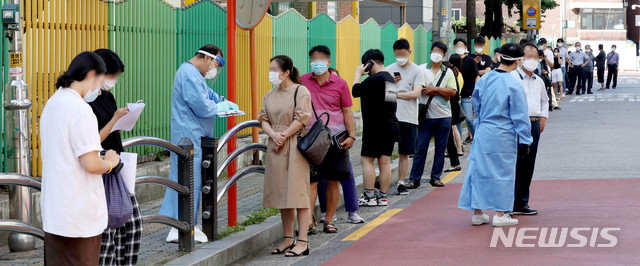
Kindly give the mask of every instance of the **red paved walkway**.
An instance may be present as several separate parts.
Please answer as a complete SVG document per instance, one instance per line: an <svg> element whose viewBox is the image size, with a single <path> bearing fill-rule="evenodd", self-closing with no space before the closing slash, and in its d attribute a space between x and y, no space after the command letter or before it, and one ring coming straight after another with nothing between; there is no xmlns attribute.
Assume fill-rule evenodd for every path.
<svg viewBox="0 0 640 266"><path fill-rule="evenodd" d="M494 228L490 225L470 226L471 212L456 208L461 184L449 184L444 188L439 188L415 202L326 262L326 265L490 265L582 265L587 264L610 265L619 264L640 265L640 179L568 180L534 181L532 185L532 207L541 210L538 216L517 216L521 223L514 228L531 227L580 227L618 227L622 230L610 232L619 240L617 246L610 248L593 248L588 246L579 248L567 248L568 244L580 242L567 235L567 243L563 248L506 248L499 242L496 248L489 247ZM607 244L609 241L599 237L596 243ZM539 232L528 231L525 236L539 235ZM581 231L581 235L590 238L591 232ZM524 240L524 243L537 243L537 240ZM504 228L506 234L510 229Z"/></svg>

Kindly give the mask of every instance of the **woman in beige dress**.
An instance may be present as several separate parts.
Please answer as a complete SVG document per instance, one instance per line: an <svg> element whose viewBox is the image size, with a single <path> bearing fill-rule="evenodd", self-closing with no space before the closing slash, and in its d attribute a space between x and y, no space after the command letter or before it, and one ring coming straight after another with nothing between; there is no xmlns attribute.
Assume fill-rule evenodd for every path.
<svg viewBox="0 0 640 266"><path fill-rule="evenodd" d="M307 239L307 230L299 230L298 242L293 239L294 221L297 212L299 228L308 228L311 216L309 205L310 170L308 162L297 148L297 138L299 134L304 134L306 125L311 121L311 99L309 90L300 84L299 73L288 56L280 55L271 59L269 78L271 83L278 87L268 92L264 97L261 111L259 115L259 120L264 131L269 137L265 166L263 207L267 208L280 209L283 226L284 237L283 242L271 254L282 254L288 249L285 256L290 257L310 254ZM294 105L294 94L296 99Z"/></svg>

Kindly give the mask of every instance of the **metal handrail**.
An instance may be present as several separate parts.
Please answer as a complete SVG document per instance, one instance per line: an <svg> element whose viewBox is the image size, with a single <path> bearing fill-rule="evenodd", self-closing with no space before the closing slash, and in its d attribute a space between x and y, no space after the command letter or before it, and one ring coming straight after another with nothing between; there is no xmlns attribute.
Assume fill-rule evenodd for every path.
<svg viewBox="0 0 640 266"><path fill-rule="evenodd" d="M227 192L231 187L233 185L241 178L246 175L253 173L263 173L263 175L265 171L265 167L260 165L253 165L245 168L239 171L228 180L220 190L217 195L217 201L215 202L219 203L222 198Z"/></svg>
<svg viewBox="0 0 640 266"><path fill-rule="evenodd" d="M147 145L154 146L166 149L178 155L182 159L187 158L188 154L178 146L170 142L160 138L143 136L144 137L135 137L126 139L122 141L122 144L125 149L137 146Z"/></svg>
<svg viewBox="0 0 640 266"><path fill-rule="evenodd" d="M191 228L189 224L165 215L144 215L146 216L142 216L143 223L158 223L167 225L177 229L182 232L188 232L192 229Z"/></svg>
<svg viewBox="0 0 640 266"><path fill-rule="evenodd" d="M0 221L0 231L3 231L15 233L27 234L38 237L44 239L45 234L43 230L28 223L16 220L7 220L3 221Z"/></svg>
<svg viewBox="0 0 640 266"><path fill-rule="evenodd" d="M177 192L181 195L188 195L189 193L189 188L185 186L180 185L179 183L171 180L165 177L157 176L153 176L147 175L149 176L141 176L136 178L136 185L143 184L156 184L161 185L174 190Z"/></svg>
<svg viewBox="0 0 640 266"><path fill-rule="evenodd" d="M217 149L217 153L221 152L222 148L226 145L228 141L238 133L243 130L247 128L256 127L260 127L259 121L257 120L249 120L238 124L228 131L219 139Z"/></svg>
<svg viewBox="0 0 640 266"><path fill-rule="evenodd" d="M13 173L0 173L0 184L6 185L23 186L29 187L34 189L41 190L41 182L40 182L36 179L24 175Z"/></svg>
<svg viewBox="0 0 640 266"><path fill-rule="evenodd" d="M267 151L267 146L259 143L250 143L235 150L226 158L218 168L217 170L217 174L216 176L220 177L222 173L228 166L228 165L243 153L250 150L257 150L265 152Z"/></svg>

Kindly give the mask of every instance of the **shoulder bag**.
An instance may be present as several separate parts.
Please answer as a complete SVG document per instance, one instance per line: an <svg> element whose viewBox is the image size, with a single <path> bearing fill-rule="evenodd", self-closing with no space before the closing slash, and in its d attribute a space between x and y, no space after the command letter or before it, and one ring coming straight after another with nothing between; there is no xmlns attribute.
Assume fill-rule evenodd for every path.
<svg viewBox="0 0 640 266"><path fill-rule="evenodd" d="M121 161L119 164L112 169L111 173L106 173L102 175L108 211L108 228L118 228L123 226L131 217L133 213L133 206L130 194L120 172L124 165Z"/></svg>
<svg viewBox="0 0 640 266"><path fill-rule="evenodd" d="M298 132L298 142L297 147L310 164L316 166L322 163L326 156L331 144L331 131L327 126L330 120L329 113L325 112L318 116L312 103L313 114L317 120L303 137ZM294 117L295 115L295 110L297 106L297 96L299 85L294 94ZM325 124L321 118L323 115L327 115L327 121Z"/></svg>

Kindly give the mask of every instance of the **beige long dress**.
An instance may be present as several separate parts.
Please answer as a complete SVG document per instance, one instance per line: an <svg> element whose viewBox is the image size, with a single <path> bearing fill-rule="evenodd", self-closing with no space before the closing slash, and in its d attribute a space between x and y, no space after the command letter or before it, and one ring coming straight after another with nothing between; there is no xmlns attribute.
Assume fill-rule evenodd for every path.
<svg viewBox="0 0 640 266"><path fill-rule="evenodd" d="M309 208L310 196L310 170L308 162L297 148L297 134L289 138L276 154L273 150L274 144L273 140L269 138L265 163L263 203L264 208L282 209L295 208ZM283 89L277 88L270 91L264 96L259 118L260 122L268 121L275 132L283 132L291 125L294 119L299 121L306 126L310 121L312 112L310 93L307 88L298 84ZM297 105L294 112L294 94L297 87Z"/></svg>

